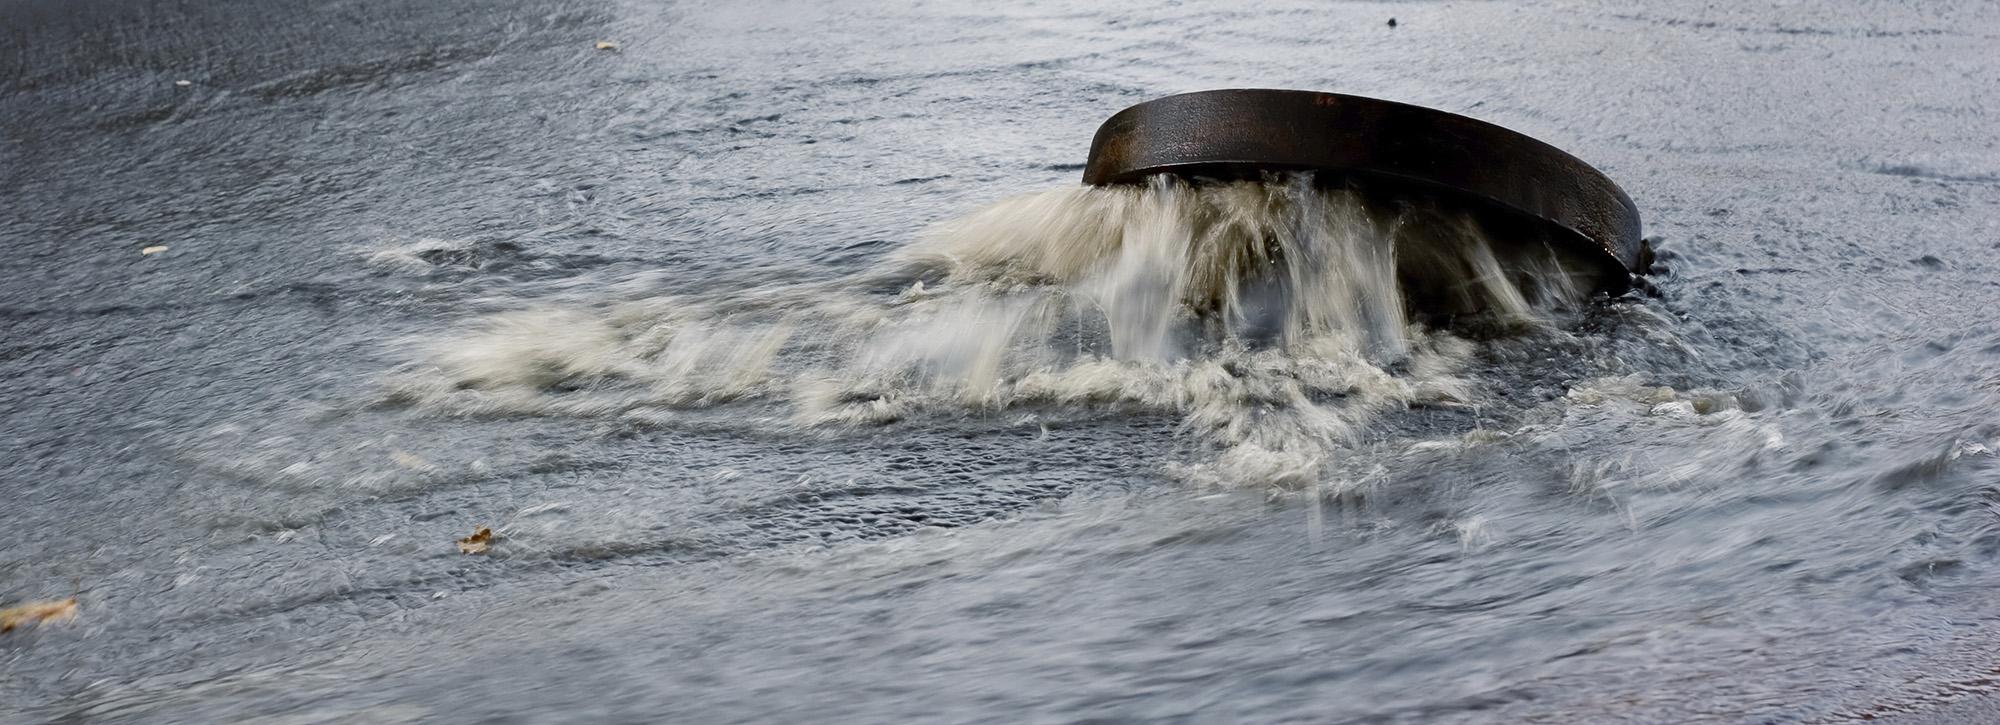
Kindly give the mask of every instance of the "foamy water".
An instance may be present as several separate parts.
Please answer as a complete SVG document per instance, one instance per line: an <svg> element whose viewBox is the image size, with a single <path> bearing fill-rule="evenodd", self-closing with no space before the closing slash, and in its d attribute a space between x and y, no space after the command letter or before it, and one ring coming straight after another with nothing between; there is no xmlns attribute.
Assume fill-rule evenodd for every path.
<svg viewBox="0 0 2000 725"><path fill-rule="evenodd" d="M1052 415L1109 410L1172 414L1213 456L1174 467L1184 477L1207 483L1305 488L1320 483L1320 468L1383 410L1413 406L1463 406L1479 398L1476 382L1460 376L1473 345L1423 318L1473 320L1491 330L1539 325L1546 310L1575 305L1582 296L1558 253L1541 239L1495 239L1470 218L1420 204L1373 202L1350 190L1324 188L1301 175L1260 181L1192 184L1162 179L1145 186L1063 188L1007 199L942 226L900 249L870 273L830 283L749 289L718 297L659 296L615 302L570 298L534 302L475 322L471 331L437 345L393 385L395 399L441 413L612 417L663 424L722 405L746 409L760 428L807 431L1010 411Z"/></svg>

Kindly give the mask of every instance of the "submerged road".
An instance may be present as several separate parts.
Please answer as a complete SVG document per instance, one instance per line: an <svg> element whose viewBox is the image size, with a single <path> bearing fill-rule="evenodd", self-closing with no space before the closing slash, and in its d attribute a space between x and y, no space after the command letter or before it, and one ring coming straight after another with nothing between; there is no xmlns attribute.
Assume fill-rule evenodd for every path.
<svg viewBox="0 0 2000 725"><path fill-rule="evenodd" d="M892 721L1732 722L1989 722L2000 635L2000 325L2000 4L1883 0L1754 8L1699 2L1186 2L1143 7L1078 2L700 3L543 0L129 2L108 0L0 0L0 604L77 596L77 619L0 634L0 721ZM1391 412L1275 492L1260 461L1217 457L1178 409L1080 400L1007 408L937 399L864 423L808 426L770 389L674 389L699 361L652 379L598 361L672 362L646 335L598 335L605 325L674 319L678 305L823 285L890 301L907 290L846 283L934 225L1005 196L1075 184L1092 130L1111 111L1171 92L1242 86L1322 89L1411 102L1486 119L1554 143L1601 168L1633 195L1664 258L1658 296L1609 301L1532 335L1467 343L1463 401ZM494 313L521 324L505 347L463 342ZM486 555L461 555L454 541L488 525L504 535ZM439 376L439 358L495 362L485 378ZM1153 370L1117 368L1136 389Z"/></svg>

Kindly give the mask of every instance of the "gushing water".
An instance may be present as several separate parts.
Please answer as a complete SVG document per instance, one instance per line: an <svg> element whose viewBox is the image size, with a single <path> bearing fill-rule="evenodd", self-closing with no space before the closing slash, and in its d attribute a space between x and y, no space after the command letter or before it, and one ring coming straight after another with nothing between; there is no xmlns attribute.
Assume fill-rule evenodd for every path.
<svg viewBox="0 0 2000 725"><path fill-rule="evenodd" d="M1108 409L1178 415L1184 432L1214 450L1212 459L1175 469L1203 483L1301 488L1319 483L1321 467L1375 415L1394 406L1467 404L1479 393L1461 374L1474 346L1437 323L1469 319L1500 328L1539 324L1542 311L1575 304L1581 296L1559 253L1543 240L1496 238L1472 219L1419 202L1385 202L1297 175L1254 181L1197 184L1163 178L1144 186L1065 188L1007 199L935 230L856 279L748 290L714 300L663 296L599 306L545 303L485 319L472 334L437 347L393 387L398 400L454 414L563 414L666 424L724 406L749 410L759 426L803 431L883 424L926 416L1016 412L1039 416Z"/></svg>

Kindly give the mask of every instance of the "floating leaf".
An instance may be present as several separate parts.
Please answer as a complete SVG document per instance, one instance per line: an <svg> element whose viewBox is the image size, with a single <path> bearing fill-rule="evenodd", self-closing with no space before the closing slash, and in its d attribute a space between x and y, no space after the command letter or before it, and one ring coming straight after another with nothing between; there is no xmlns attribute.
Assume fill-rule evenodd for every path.
<svg viewBox="0 0 2000 725"><path fill-rule="evenodd" d="M456 540L462 554L482 554L488 550L489 542L493 540L494 536L490 528L482 527L470 536Z"/></svg>
<svg viewBox="0 0 2000 725"><path fill-rule="evenodd" d="M21 625L51 623L66 621L74 618L78 606L76 599L73 597L68 599L39 601L22 604L0 610L0 633L6 633Z"/></svg>
<svg viewBox="0 0 2000 725"><path fill-rule="evenodd" d="M612 41L596 41L595 46L596 50L608 51L616 51L620 49L619 45Z"/></svg>

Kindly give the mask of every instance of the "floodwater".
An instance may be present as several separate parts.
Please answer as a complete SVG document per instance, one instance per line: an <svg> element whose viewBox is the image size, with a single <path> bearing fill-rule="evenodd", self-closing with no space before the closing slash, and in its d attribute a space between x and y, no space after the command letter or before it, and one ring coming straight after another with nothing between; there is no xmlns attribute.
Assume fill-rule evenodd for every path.
<svg viewBox="0 0 2000 725"><path fill-rule="evenodd" d="M2000 342L1999 6L1982 2L1869 2L1748 8L1706 3L982 3L328 2L13 0L0 6L0 603L77 596L77 619L0 634L0 721L529 722L943 721L1748 722L1972 717L2000 677ZM1435 323L1399 310L1378 242L1415 228L1477 251L1490 242L1445 213L1394 218L1298 182L1093 193L1076 184L1091 131L1117 108L1167 93L1222 87L1301 87L1389 98L1477 116L1552 142L1603 169L1634 197L1661 256L1654 295L1582 302L1541 262L1465 251L1462 269L1534 268L1527 286L1484 272L1473 295L1500 314ZM1277 284L1228 283L1254 245L1227 244L1278 219L1314 221L1290 245L1325 263ZM1204 236L1182 222L1205 213L1243 226ZM498 535L483 555L454 542L488 526Z"/></svg>

